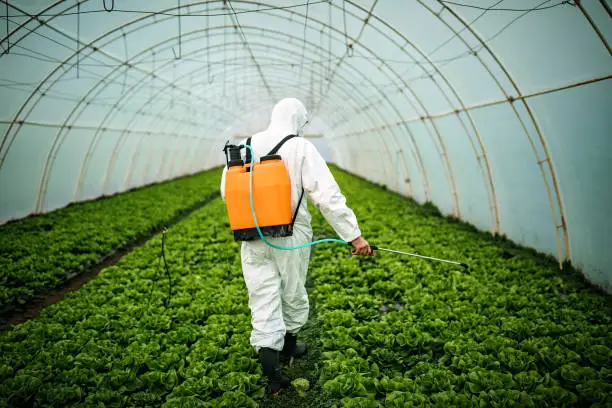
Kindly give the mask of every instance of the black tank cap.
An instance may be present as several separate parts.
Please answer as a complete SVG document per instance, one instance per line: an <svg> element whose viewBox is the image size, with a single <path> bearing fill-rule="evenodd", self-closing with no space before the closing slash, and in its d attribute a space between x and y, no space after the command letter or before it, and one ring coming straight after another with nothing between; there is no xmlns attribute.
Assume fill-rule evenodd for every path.
<svg viewBox="0 0 612 408"><path fill-rule="evenodd" d="M263 156L260 158L260 162L272 160L280 160L282 159L281 155L273 154L275 155L269 155Z"/></svg>

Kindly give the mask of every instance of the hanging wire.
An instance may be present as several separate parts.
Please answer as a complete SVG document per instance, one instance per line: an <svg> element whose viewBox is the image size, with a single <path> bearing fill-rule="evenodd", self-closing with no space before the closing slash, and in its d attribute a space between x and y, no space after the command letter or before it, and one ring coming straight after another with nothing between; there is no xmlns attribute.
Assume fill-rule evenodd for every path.
<svg viewBox="0 0 612 408"><path fill-rule="evenodd" d="M325 73L326 65L324 64L320 64L319 71L319 76L318 80L319 88L318 94L320 95L322 93L323 79L324 77L325 79L326 71ZM320 35L320 40L319 44L320 50L324 50L325 49L324 44L325 38L325 28L321 26Z"/></svg>
<svg viewBox="0 0 612 408"><path fill-rule="evenodd" d="M107 8L106 4L106 0L102 0L104 10L107 12L110 12L114 10L115 4L114 0L111 0L111 7L109 8Z"/></svg>
<svg viewBox="0 0 612 408"><path fill-rule="evenodd" d="M346 8L345 6L346 0L343 0L342 5L343 15L344 35L345 45L347 52L349 47L348 36L347 27Z"/></svg>
<svg viewBox="0 0 612 408"><path fill-rule="evenodd" d="M170 16L177 17L178 13L171 12L125 9L114 9L114 0L112 0L112 6L109 10L104 4L104 9L98 10L94 10L82 11L81 14L91 14L108 12L121 13L143 14L150 16ZM257 13L266 11L283 10L307 6L305 2L300 4L285 6L276 6L264 7L254 10L246 10L238 11L234 14L240 14ZM190 17L202 17L209 16L214 17L218 16L233 15L233 12L226 12L224 13L213 13L211 14L197 13L182 15L183 18ZM65 12L63 13L51 13L37 14L37 17L57 17L58 15L65 16L77 14L76 12ZM325 3L329 0L318 0L310 2L310 6L317 4ZM7 13L7 18L10 17L16 18L23 17L22 15L13 15L9 16Z"/></svg>
<svg viewBox="0 0 612 408"><path fill-rule="evenodd" d="M427 54L432 55L451 41L457 37L463 32L480 19L496 6L505 0L499 0L494 4L486 9L464 27L460 30L452 34L448 39L444 41Z"/></svg>
<svg viewBox="0 0 612 408"><path fill-rule="evenodd" d="M128 59L128 51L127 38L125 33L122 28L122 36L124 48L125 59L123 60L127 63L125 63L123 84L122 91L122 96L125 92L125 91L127 80L128 70L129 64L126 62L130 59Z"/></svg>
<svg viewBox="0 0 612 408"><path fill-rule="evenodd" d="M328 81L324 93L320 95L320 96L315 109L313 109L313 116L316 115L330 90L333 79L347 56L352 58L353 52L353 45L359 42L364 31L372 16L374 10L378 3L378 0L375 0L370 8L362 26L353 43L348 44L348 34L346 30L346 17L345 0L343 0L343 8L345 32L345 45L347 45L346 51L336 64L328 79Z"/></svg>
<svg viewBox="0 0 612 408"><path fill-rule="evenodd" d="M181 5L180 0L177 0L178 16L178 49L179 47L178 57L177 55L174 48L172 48L172 51L175 59L181 59L182 57L182 39L181 18Z"/></svg>
<svg viewBox="0 0 612 408"><path fill-rule="evenodd" d="M32 29L25 27L21 28L31 33L43 38L56 44L70 51L73 51L73 48L48 36L44 34L39 33L36 29ZM40 55L48 61L53 60L59 64L64 64L65 61L60 60L49 55L44 54L27 48L21 45L17 44L12 46ZM104 76L95 72L87 70L83 70L82 66L86 64L80 64L82 70L96 77L100 80L104 82L105 81ZM103 62L91 56L89 57L95 61L99 61L102 66ZM68 68L66 66L62 65L62 69L66 70ZM31 58L36 59L42 59L31 56ZM123 64L117 64L118 67ZM10 21L16 24L14 21ZM133 78L136 80L138 78ZM34 85L38 86L39 84ZM74 65L70 66L73 67Z"/></svg>
<svg viewBox="0 0 612 408"><path fill-rule="evenodd" d="M10 49L10 45L9 28L9 0L6 0L6 41L7 43L5 52L3 52L3 55L9 53Z"/></svg>
<svg viewBox="0 0 612 408"><path fill-rule="evenodd" d="M210 84L214 81L214 77L211 76L210 50L210 18L208 14L210 9L209 8L209 2L207 2L206 5L207 16L206 17L206 26L207 30L206 35L206 46L207 58L206 56L207 62L207 75L208 83Z"/></svg>
<svg viewBox="0 0 612 408"><path fill-rule="evenodd" d="M227 61L227 28L223 28L223 59ZM227 70L225 65L223 68L223 74L222 93L222 97L225 98L226 96L226 74ZM224 16L224 26L227 27L227 18L228 17ZM226 0L224 0L224 8L227 7L226 4Z"/></svg>
<svg viewBox="0 0 612 408"><path fill-rule="evenodd" d="M275 96L266 80L260 65L258 63L253 52L250 47L246 37L238 19L238 16L230 0L224 0L225 3L226 1L234 14L229 17L233 17L241 35L246 49L247 49L259 73L262 80L263 84L272 100L276 100Z"/></svg>
<svg viewBox="0 0 612 408"><path fill-rule="evenodd" d="M328 58L330 62L327 65L327 69L326 76L328 79L331 71L331 66L332 44L332 0L329 0L328 15L329 22L328 23Z"/></svg>
<svg viewBox="0 0 612 408"><path fill-rule="evenodd" d="M555 4L547 6L537 6L534 8L523 9L507 8L502 8L484 7L468 4L461 3L453 1L445 0L440 1L445 4L449 4L461 7L471 8L480 10L491 11L497 11L520 12L529 12L545 10L561 6L567 5L576 6L576 2L572 0L564 0Z"/></svg>
<svg viewBox="0 0 612 408"><path fill-rule="evenodd" d="M27 58L38 61L52 63L63 64L65 61L26 47L18 44L12 46L12 50L11 55ZM103 76L93 71L86 70L82 67L111 68L125 66L125 63L110 64L106 63L92 63L80 62L81 70L94 76L86 79L101 80ZM156 57L157 53L155 50L151 50L151 57L137 62L132 62L128 65L132 67L149 64L153 64L153 71L155 71L157 62L167 62L174 61L174 58L164 58L160 59ZM246 53L244 56L245 60L241 62L230 62L221 60L215 61L210 61L210 65L248 66ZM338 62L342 57L334 57L330 60L326 59L306 61L304 65L325 65L331 62ZM11 85L28 86L37 86L39 82L16 82L0 78L0 88L5 82ZM273 62L260 65L273 67L278 66L291 66L296 64L293 62ZM183 58L182 61L189 62L207 64L206 59L188 58ZM415 61L391 60L386 60L392 62L410 64L415 64ZM378 61L378 58L361 56L354 57L366 60ZM71 81L77 78L69 78L67 79L58 79L57 81L61 82L67 80ZM14 49L20 49L29 52L30 54L17 51ZM137 78L133 78L127 74L130 78L136 80Z"/></svg>
<svg viewBox="0 0 612 408"><path fill-rule="evenodd" d="M155 83L156 75L155 76L156 68L156 51L152 49L152 67L153 67L152 71L152 75L150 88L151 98L153 97L155 87Z"/></svg>
<svg viewBox="0 0 612 408"><path fill-rule="evenodd" d="M486 15L488 11L504 1L505 0L498 0L497 2L485 10L476 17L460 30L455 32L447 39L441 43L428 53L428 56L431 56L446 45L456 38L463 32L484 16ZM417 61L417 65L430 65L434 63L447 63L473 55L471 51L466 51L453 57L442 60L436 62L432 61L431 62L426 60L421 62ZM402 77L409 74L412 69L407 69L399 74L400 77ZM420 74L417 78L421 78ZM445 64L441 66L445 66Z"/></svg>
<svg viewBox="0 0 612 408"><path fill-rule="evenodd" d="M79 78L80 74L80 0L76 0L77 2L77 78Z"/></svg>
<svg viewBox="0 0 612 408"><path fill-rule="evenodd" d="M306 43L307 27L308 20L309 6L309 2L307 2L306 7L305 17L303 29L303 39L301 56L300 63L300 69L298 79L298 84L301 83L302 74L302 70Z"/></svg>
<svg viewBox="0 0 612 408"><path fill-rule="evenodd" d="M542 6L551 1L552 0L545 0L532 8L525 9L522 13L511 20L493 35L483 41L473 49L464 51L451 57L438 61L425 61L420 64L427 65L436 65L438 70L439 69L455 61L477 55L482 50L492 41L508 29L512 25L525 16L535 11L543 10ZM422 75L417 76L405 81L408 82L416 80L431 78L437 73L436 67L431 70L426 72ZM483 8L485 13L496 9L494 8L498 3L488 8ZM555 8L565 4L572 4L568 2L554 4ZM406 75L409 71L400 72L400 76ZM473 22L465 26L466 30ZM443 3L450 3L443 0L439 0ZM476 18L482 17L482 14ZM449 42L452 38L448 40Z"/></svg>
<svg viewBox="0 0 612 408"><path fill-rule="evenodd" d="M52 42L73 52L74 48L56 40L44 34L42 34L36 29L32 29L25 27L21 27L26 31L46 39L51 42ZM74 64L68 64L67 61L61 61L61 67L66 73L70 68L74 67ZM102 75L97 73L88 71L93 75L98 77L101 82L106 83L110 81ZM23 15L33 18L33 16L26 13L18 9ZM116 79L110 80L113 85L117 82ZM75 39L69 36L64 35L73 41L77 41ZM89 57L95 61L100 61L94 57ZM50 80L52 87L55 82ZM135 78L136 82L140 78ZM45 95L44 90L41 94ZM36 86L39 87L40 83ZM44 22L41 23L44 24Z"/></svg>

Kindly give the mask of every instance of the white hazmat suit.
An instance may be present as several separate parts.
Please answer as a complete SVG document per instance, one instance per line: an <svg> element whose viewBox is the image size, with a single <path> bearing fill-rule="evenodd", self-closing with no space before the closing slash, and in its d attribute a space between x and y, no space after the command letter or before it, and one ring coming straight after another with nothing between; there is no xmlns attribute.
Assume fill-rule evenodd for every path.
<svg viewBox="0 0 612 408"><path fill-rule="evenodd" d="M311 248L289 251L274 249L261 240L242 242L241 254L243 273L248 292L252 321L251 345L257 350L264 347L282 351L285 333L297 333L307 321L309 312L309 303L305 285ZM275 245L286 247L294 247L310 242L312 238L311 217L307 207L306 196L316 205L341 239L350 242L361 236L356 217L352 210L347 207L345 199L324 160L312 143L302 137L289 139L278 151L288 170L292 186L292 211L296 207L303 188L305 193L295 220L293 236L282 238L265 238ZM251 144L254 150L254 161L271 151L285 136L296 134L300 136L308 121L306 108L298 99L288 98L280 101L273 109L269 128L252 136ZM221 182L221 195L225 201L224 194L226 167Z"/></svg>

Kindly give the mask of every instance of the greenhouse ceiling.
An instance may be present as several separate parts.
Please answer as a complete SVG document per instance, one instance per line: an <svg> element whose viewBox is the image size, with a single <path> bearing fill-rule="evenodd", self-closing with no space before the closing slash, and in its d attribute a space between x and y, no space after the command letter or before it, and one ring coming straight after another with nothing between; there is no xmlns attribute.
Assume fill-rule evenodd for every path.
<svg viewBox="0 0 612 408"><path fill-rule="evenodd" d="M1 1L0 34L0 223L19 218L221 165L223 143L265 129L272 106L283 97L297 97L305 103L313 119L309 133L330 162L422 203L431 202L447 214L580 267L590 280L606 288L612 287L612 218L608 213L612 199L612 144L610 137L612 126L612 8L609 0L474 0L162 1L126 0L58 1Z"/></svg>

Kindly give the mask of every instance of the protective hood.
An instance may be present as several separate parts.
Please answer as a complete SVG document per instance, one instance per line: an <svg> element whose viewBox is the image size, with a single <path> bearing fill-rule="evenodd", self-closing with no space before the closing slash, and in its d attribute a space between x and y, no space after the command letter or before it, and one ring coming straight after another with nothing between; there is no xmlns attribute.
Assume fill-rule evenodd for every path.
<svg viewBox="0 0 612 408"><path fill-rule="evenodd" d="M270 124L267 130L277 134L289 135L290 134L296 134L299 136L303 136L303 129L309 120L306 108L297 98L285 98L278 102L273 109Z"/></svg>

